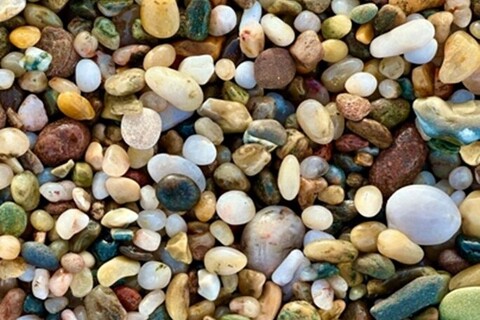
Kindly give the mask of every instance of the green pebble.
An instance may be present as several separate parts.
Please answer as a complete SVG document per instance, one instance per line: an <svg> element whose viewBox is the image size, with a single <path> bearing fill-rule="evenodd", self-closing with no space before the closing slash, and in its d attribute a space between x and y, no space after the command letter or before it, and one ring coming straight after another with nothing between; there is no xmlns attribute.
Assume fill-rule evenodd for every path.
<svg viewBox="0 0 480 320"><path fill-rule="evenodd" d="M299 2L291 0L276 0L267 8L267 12L277 15L296 16L302 11L302 6Z"/></svg>
<svg viewBox="0 0 480 320"><path fill-rule="evenodd" d="M210 15L211 11L211 5L209 0L192 0L187 7L185 12L186 16L186 37L192 40L199 41L205 40L208 36Z"/></svg>
<svg viewBox="0 0 480 320"><path fill-rule="evenodd" d="M250 318L241 315L235 314L228 314L220 317L220 320L249 320Z"/></svg>
<svg viewBox="0 0 480 320"><path fill-rule="evenodd" d="M72 180L78 187L81 187L86 188L91 186L93 181L93 172L91 167L88 163L82 162L78 162L73 169Z"/></svg>
<svg viewBox="0 0 480 320"><path fill-rule="evenodd" d="M120 45L120 36L116 29L116 28L112 21L104 17L100 17L95 19L94 26L92 30L92 35L96 37L100 44L104 46L109 49L114 50L118 49Z"/></svg>
<svg viewBox="0 0 480 320"><path fill-rule="evenodd" d="M59 178L65 178L71 170L75 165L75 163L71 158L69 161L63 164L52 169L51 173L55 176Z"/></svg>
<svg viewBox="0 0 480 320"><path fill-rule="evenodd" d="M306 301L294 301L288 303L284 305L277 316L277 320L322 320L316 308Z"/></svg>
<svg viewBox="0 0 480 320"><path fill-rule="evenodd" d="M27 224L27 215L24 209L20 206L12 202L8 201L0 205L0 235L6 234L11 235L18 237L25 231Z"/></svg>
<svg viewBox="0 0 480 320"><path fill-rule="evenodd" d="M372 277L378 279L387 279L391 277L395 274L395 266L391 260L377 253L370 253L362 256L355 260L354 265L355 270Z"/></svg>
<svg viewBox="0 0 480 320"><path fill-rule="evenodd" d="M456 247L460 255L469 262L473 264L480 262L480 238L473 237L460 234L456 239Z"/></svg>
<svg viewBox="0 0 480 320"><path fill-rule="evenodd" d="M65 240L61 239L60 239L53 241L49 246L52 251L57 258L58 259L60 260L61 257L67 253L68 253L69 249L69 242Z"/></svg>
<svg viewBox="0 0 480 320"><path fill-rule="evenodd" d="M386 99L383 98L376 100L371 103L372 109L369 115L371 118L379 122L385 126L390 129L404 122L408 117L410 113L411 109L409 102L404 99Z"/></svg>
<svg viewBox="0 0 480 320"><path fill-rule="evenodd" d="M15 202L19 205L23 207L26 211L30 211L35 209L38 205L40 201L40 196L38 179L31 171L25 171L14 176L11 183L10 187L12 196Z"/></svg>
<svg viewBox="0 0 480 320"><path fill-rule="evenodd" d="M75 253L79 253L86 250L99 236L102 228L100 224L96 221L90 220L86 228L79 233L74 236L70 241L71 245L71 251Z"/></svg>
<svg viewBox="0 0 480 320"><path fill-rule="evenodd" d="M350 17L352 21L358 24L364 24L370 21L377 15L378 11L378 6L373 3L366 3L368 4L364 4L354 7L350 13Z"/></svg>
<svg viewBox="0 0 480 320"><path fill-rule="evenodd" d="M376 320L381 320L404 319L409 317L416 312L431 305L438 304L446 294L448 291L448 284L450 279L450 275L438 274L439 275L426 276L415 279L399 290L387 298L376 304L369 310Z"/></svg>
<svg viewBox="0 0 480 320"><path fill-rule="evenodd" d="M70 11L71 12L76 16L78 16L84 18L88 20L92 20L96 18L97 14L95 8L95 0L78 0L74 1L70 1L69 7Z"/></svg>
<svg viewBox="0 0 480 320"><path fill-rule="evenodd" d="M45 109L47 113L48 117L52 117L60 113L56 102L60 93L50 88L48 88L43 94Z"/></svg>
<svg viewBox="0 0 480 320"><path fill-rule="evenodd" d="M163 305L159 307L149 316L148 320L171 320L171 319L166 310L166 309L165 305Z"/></svg>
<svg viewBox="0 0 480 320"><path fill-rule="evenodd" d="M242 88L236 84L230 81L226 81L223 86L222 89L222 95L223 99L233 101L239 102L246 105L250 97L248 91Z"/></svg>
<svg viewBox="0 0 480 320"><path fill-rule="evenodd" d="M133 24L132 25L132 35L135 39L141 43L154 43L157 39L150 35L143 29L143 28L141 24L141 19L135 19Z"/></svg>
<svg viewBox="0 0 480 320"><path fill-rule="evenodd" d="M325 19L322 23L322 29L321 27L322 34L325 39L340 39L347 35L351 31L352 27L352 22L347 16L343 15L336 15Z"/></svg>
<svg viewBox="0 0 480 320"><path fill-rule="evenodd" d="M100 11L105 15L110 17L115 16L119 14L126 8L132 5L134 1L132 0L98 0L97 5Z"/></svg>
<svg viewBox="0 0 480 320"><path fill-rule="evenodd" d="M442 301L439 308L441 320L471 320L478 319L480 312L480 286L473 287L461 288L453 291L447 294Z"/></svg>

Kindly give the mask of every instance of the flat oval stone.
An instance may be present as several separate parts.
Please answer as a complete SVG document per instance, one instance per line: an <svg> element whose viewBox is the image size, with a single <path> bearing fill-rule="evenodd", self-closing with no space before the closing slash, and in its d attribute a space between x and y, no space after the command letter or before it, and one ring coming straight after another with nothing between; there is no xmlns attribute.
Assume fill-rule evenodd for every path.
<svg viewBox="0 0 480 320"><path fill-rule="evenodd" d="M19 236L25 231L27 224L27 215L24 209L15 203L13 202L7 201L0 205L0 235L6 234L8 235Z"/></svg>
<svg viewBox="0 0 480 320"><path fill-rule="evenodd" d="M138 274L138 282L141 287L147 290L151 290L162 289L166 287L169 283L171 279L172 275L171 269L165 264L161 262L155 261L149 261L142 266Z"/></svg>
<svg viewBox="0 0 480 320"><path fill-rule="evenodd" d="M160 2L153 0L147 0L141 2L140 13L142 26L147 33L157 38L170 38L177 32L180 26L180 15L178 6L176 0L169 0Z"/></svg>
<svg viewBox="0 0 480 320"><path fill-rule="evenodd" d="M260 87L267 89L279 89L284 87L292 81L295 75L295 63L288 50L280 48L272 48L261 52L259 56L255 59L254 70L255 80Z"/></svg>
<svg viewBox="0 0 480 320"><path fill-rule="evenodd" d="M77 63L75 71L75 81L77 85L81 91L87 93L95 91L99 87L101 83L101 74L100 69L97 64L93 61L89 59L82 59Z"/></svg>
<svg viewBox="0 0 480 320"><path fill-rule="evenodd" d="M388 226L401 231L417 244L422 245L436 245L444 243L452 237L458 230L461 224L461 215L456 205L447 194L434 187L426 185L410 185L402 188L395 192L389 199L386 206L386 211Z"/></svg>
<svg viewBox="0 0 480 320"><path fill-rule="evenodd" d="M217 275L226 276L235 274L244 268L247 264L247 257L240 251L233 248L219 246L221 247L215 247L209 250L205 255L204 259L205 267L209 272L219 274Z"/></svg>
<svg viewBox="0 0 480 320"><path fill-rule="evenodd" d="M26 153L29 148L30 144L28 138L25 133L18 129L14 128L4 128L0 130L0 156L9 157L17 157L21 156Z"/></svg>
<svg viewBox="0 0 480 320"><path fill-rule="evenodd" d="M277 182L280 193L285 200L290 201L294 199L298 194L300 190L300 165L297 158L293 155L289 154L282 161L279 169Z"/></svg>
<svg viewBox="0 0 480 320"><path fill-rule="evenodd" d="M125 114L122 118L121 123L121 133L124 140L130 147L141 150L145 150L153 147L158 142L162 129L162 120L158 112L144 107L140 113Z"/></svg>
<svg viewBox="0 0 480 320"><path fill-rule="evenodd" d="M179 109L185 111L194 111L199 108L203 101L203 92L198 83L191 76L169 68L160 66L156 66L148 69L145 74L145 79L148 86L157 94ZM159 19L157 17L152 19Z"/></svg>
<svg viewBox="0 0 480 320"><path fill-rule="evenodd" d="M0 1L0 22L2 22L8 20L12 18L21 12L26 6L26 0L19 0L21 1L13 0L4 0Z"/></svg>
<svg viewBox="0 0 480 320"><path fill-rule="evenodd" d="M68 240L76 234L86 228L88 224L90 219L89 219L88 215L77 209L69 209L64 212L59 216L57 220L55 229L59 236L64 240Z"/></svg>
<svg viewBox="0 0 480 320"><path fill-rule="evenodd" d="M161 179L156 186L156 191L157 197L162 205L170 211L186 211L191 209L198 201L200 197L200 190L193 180L184 175L176 174L170 174Z"/></svg>
<svg viewBox="0 0 480 320"><path fill-rule="evenodd" d="M458 289L451 292L446 295L442 300L440 304L439 309L441 316L441 320L468 320L473 319L479 315L480 311L480 286L473 286L475 287L464 288Z"/></svg>
<svg viewBox="0 0 480 320"><path fill-rule="evenodd" d="M207 165L212 164L215 160L217 155L217 151L214 144L207 138L201 135L190 135L185 141L183 145L182 152L183 156L187 159L198 165Z"/></svg>
<svg viewBox="0 0 480 320"><path fill-rule="evenodd" d="M425 19L416 19L405 23L375 38L370 45L370 52L374 57L379 58L391 57L403 54L410 51L421 48L430 42L433 38L435 33L435 29L432 24L432 23ZM411 41L411 39L415 39L415 41Z"/></svg>
<svg viewBox="0 0 480 320"><path fill-rule="evenodd" d="M296 113L298 123L307 136L313 141L319 144L327 144L333 140L334 128L330 115L326 108L319 102L313 99L309 99L302 102L298 107Z"/></svg>
<svg viewBox="0 0 480 320"><path fill-rule="evenodd" d="M25 242L22 246L22 251L21 255L27 263L34 266L52 271L56 270L59 266L59 262L53 250L49 247L44 244L36 242L31 241Z"/></svg>
<svg viewBox="0 0 480 320"><path fill-rule="evenodd" d="M233 191L228 191L220 196L217 201L216 206L217 215L224 221L230 225L240 225L245 224L252 220L256 212L255 207L253 201L245 192L236 190L231 190Z"/></svg>
<svg viewBox="0 0 480 320"><path fill-rule="evenodd" d="M358 255L358 251L350 242L343 240L336 240L325 239L323 240L317 240L310 243L305 246L304 251L305 256L311 260L318 261L324 261L332 263L351 262L355 260Z"/></svg>
<svg viewBox="0 0 480 320"><path fill-rule="evenodd" d="M109 287L119 280L128 277L132 276L137 275L140 270L140 263L122 256L118 256L101 265L97 273L97 278L101 286Z"/></svg>
<svg viewBox="0 0 480 320"><path fill-rule="evenodd" d="M62 119L47 125L40 133L34 148L34 153L37 155L44 165L53 167L66 162L71 159L76 160L80 159L82 157L90 142L90 130L83 124L77 121L69 119Z"/></svg>

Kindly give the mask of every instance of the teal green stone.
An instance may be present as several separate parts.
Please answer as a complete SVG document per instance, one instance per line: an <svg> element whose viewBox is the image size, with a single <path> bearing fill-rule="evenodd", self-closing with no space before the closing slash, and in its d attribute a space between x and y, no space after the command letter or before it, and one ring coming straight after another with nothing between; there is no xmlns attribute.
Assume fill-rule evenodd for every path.
<svg viewBox="0 0 480 320"><path fill-rule="evenodd" d="M118 241L132 241L134 235L133 230L127 229L111 229L110 234L113 240Z"/></svg>
<svg viewBox="0 0 480 320"><path fill-rule="evenodd" d="M90 220L86 228L79 233L74 236L70 241L70 250L75 253L79 253L86 250L99 236L102 229L101 225L97 221Z"/></svg>
<svg viewBox="0 0 480 320"><path fill-rule="evenodd" d="M46 310L44 306L44 302L42 300L38 299L31 294L28 294L25 299L23 305L23 311L28 314L34 314L38 316L43 316L46 312Z"/></svg>
<svg viewBox="0 0 480 320"><path fill-rule="evenodd" d="M433 138L427 142L428 147L433 150L445 152L447 153L458 154L460 150L460 146L457 145L447 141Z"/></svg>
<svg viewBox="0 0 480 320"><path fill-rule="evenodd" d="M61 314L59 313L55 313L57 314L48 314L45 318L45 320L61 320Z"/></svg>
<svg viewBox="0 0 480 320"><path fill-rule="evenodd" d="M56 102L60 93L50 88L48 88L43 94L44 102L45 102L44 106L48 116L52 117L59 114L60 112L59 110Z"/></svg>
<svg viewBox="0 0 480 320"><path fill-rule="evenodd" d="M27 215L24 209L20 206L12 202L8 201L0 205L0 235L4 234L11 235L18 237L25 231L27 224Z"/></svg>
<svg viewBox="0 0 480 320"><path fill-rule="evenodd" d="M345 186L346 182L346 175L343 169L336 165L331 164L328 171L327 172L324 176L324 177L328 182L330 184Z"/></svg>
<svg viewBox="0 0 480 320"><path fill-rule="evenodd" d="M447 294L443 299L439 306L440 318L442 320L469 320L478 319L480 312L480 287L476 286L477 287L470 287L457 289Z"/></svg>
<svg viewBox="0 0 480 320"><path fill-rule="evenodd" d="M100 17L94 20L94 26L92 30L92 33L102 45L109 49L114 50L118 49L120 45L120 36L113 22L105 17Z"/></svg>
<svg viewBox="0 0 480 320"><path fill-rule="evenodd" d="M431 305L438 304L447 293L450 276L442 274L426 276L415 279L399 290L397 291L387 298L376 304L369 310L376 320L381 320L404 319L409 317L416 312Z"/></svg>
<svg viewBox="0 0 480 320"><path fill-rule="evenodd" d="M315 263L303 268L300 273L300 280L305 281L315 281L315 280L327 278L331 276L339 274L339 269L335 265L325 262L323 263Z"/></svg>
<svg viewBox="0 0 480 320"><path fill-rule="evenodd" d="M126 8L132 5L134 1L132 0L98 0L97 4L101 12L102 12L108 16L115 16L119 14Z"/></svg>
<svg viewBox="0 0 480 320"><path fill-rule="evenodd" d="M161 204L170 211L186 211L192 209L199 199L201 194L200 190L194 181L186 176L178 174L171 174L160 180L156 186L156 195Z"/></svg>
<svg viewBox="0 0 480 320"><path fill-rule="evenodd" d="M407 100L399 98L400 99L386 99L383 98L376 100L371 103L372 109L370 113L369 112L369 117L379 122L385 126L390 129L404 122L408 118L411 109L410 104Z"/></svg>
<svg viewBox="0 0 480 320"><path fill-rule="evenodd" d="M148 320L171 320L171 319L166 310L165 305L163 305L159 307L149 316Z"/></svg>
<svg viewBox="0 0 480 320"><path fill-rule="evenodd" d="M97 15L95 8L95 6L96 0L76 0L74 1L70 1L69 6L70 12L71 12L75 15L89 20L91 19L95 19Z"/></svg>
<svg viewBox="0 0 480 320"><path fill-rule="evenodd" d="M350 17L352 21L358 24L364 24L370 21L375 17L378 12L378 6L373 3L367 3L369 4L364 4L354 7L350 13Z"/></svg>
<svg viewBox="0 0 480 320"><path fill-rule="evenodd" d="M278 186L276 177L267 169L263 169L256 177L256 181L253 185L253 191L258 198L266 205L276 205L282 200L280 192Z"/></svg>
<svg viewBox="0 0 480 320"><path fill-rule="evenodd" d="M355 270L361 273L377 279L388 279L395 275L395 266L391 260L377 253L369 253L371 254L366 254L356 259L353 265Z"/></svg>
<svg viewBox="0 0 480 320"><path fill-rule="evenodd" d="M53 271L59 268L59 261L55 254L53 250L44 244L38 242L31 241L25 242L22 246L21 255L27 263L37 267L42 268Z"/></svg>
<svg viewBox="0 0 480 320"><path fill-rule="evenodd" d="M91 249L93 250L91 250L97 261L98 262L102 263L107 261L117 256L118 254L119 247L119 243L113 239L109 238L110 239L98 239L93 245Z"/></svg>
<svg viewBox="0 0 480 320"><path fill-rule="evenodd" d="M472 237L461 234L456 238L456 247L459 254L470 263L480 263L480 238Z"/></svg>
<svg viewBox="0 0 480 320"><path fill-rule="evenodd" d="M192 0L186 9L186 37L192 40L199 41L203 41L208 37L209 25L211 9L211 5L209 0Z"/></svg>
<svg viewBox="0 0 480 320"><path fill-rule="evenodd" d="M397 80L402 90L401 97L409 101L412 101L416 99L414 92L413 84L412 83L410 79L406 78L401 78Z"/></svg>

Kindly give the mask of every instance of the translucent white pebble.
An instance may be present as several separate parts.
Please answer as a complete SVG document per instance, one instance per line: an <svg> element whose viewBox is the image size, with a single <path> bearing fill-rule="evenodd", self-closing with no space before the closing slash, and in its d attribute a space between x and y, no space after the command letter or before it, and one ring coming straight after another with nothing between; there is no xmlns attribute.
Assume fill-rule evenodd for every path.
<svg viewBox="0 0 480 320"><path fill-rule="evenodd" d="M400 96L401 92L401 88L398 82L394 80L390 79L385 79L380 82L378 86L379 92L384 98L391 99L397 98Z"/></svg>
<svg viewBox="0 0 480 320"><path fill-rule="evenodd" d="M183 145L182 153L185 158L189 160L198 165L208 165L214 162L217 155L217 151L214 144L207 138L201 135L195 134L188 137L185 141Z"/></svg>
<svg viewBox="0 0 480 320"><path fill-rule="evenodd" d="M6 90L11 88L13 84L15 79L15 75L14 72L8 69L0 69L0 90Z"/></svg>
<svg viewBox="0 0 480 320"><path fill-rule="evenodd" d="M457 190L463 190L468 188L473 182L473 176L472 172L469 167L464 166L460 166L452 170L449 175L448 180L451 187Z"/></svg>
<svg viewBox="0 0 480 320"><path fill-rule="evenodd" d="M292 280L295 273L301 264L304 258L305 258L303 252L300 250L296 249L291 251L288 255L282 262L275 270L272 275L272 281L281 286L284 286Z"/></svg>
<svg viewBox="0 0 480 320"><path fill-rule="evenodd" d="M321 21L319 17L314 13L310 11L306 10L301 12L297 15L297 16L294 21L294 25L295 29L301 33L308 30L312 30L316 32L319 32L321 27Z"/></svg>
<svg viewBox="0 0 480 320"><path fill-rule="evenodd" d="M334 291L336 297L342 299L346 298L346 294L348 289L348 284L344 278L342 276L338 275L334 275L329 277L328 276L327 280Z"/></svg>
<svg viewBox="0 0 480 320"><path fill-rule="evenodd" d="M333 307L334 291L329 282L325 279L321 279L313 282L311 289L311 293L313 300L314 304L319 308L323 310L329 310Z"/></svg>
<svg viewBox="0 0 480 320"><path fill-rule="evenodd" d="M307 179L317 179L321 177L327 173L329 169L329 165L327 161L321 157L317 156L310 156L302 160L300 164L300 172L301 176Z"/></svg>
<svg viewBox="0 0 480 320"><path fill-rule="evenodd" d="M297 158L293 155L287 155L282 161L280 167L277 181L280 193L284 199L289 201L294 199L297 195L300 189L300 166Z"/></svg>
<svg viewBox="0 0 480 320"><path fill-rule="evenodd" d="M22 275L18 277L19 280L25 282L29 282L33 281L35 274L35 267L29 264L28 263L26 269Z"/></svg>
<svg viewBox="0 0 480 320"><path fill-rule="evenodd" d="M376 186L370 185L366 185L368 186L363 186L356 191L354 199L354 203L355 207L360 214L365 217L370 218L376 216L380 211L382 207L383 201L383 196L380 190Z"/></svg>
<svg viewBox="0 0 480 320"><path fill-rule="evenodd" d="M102 79L100 69L97 64L93 61L89 59L82 59L77 63L75 71L75 80L76 84L81 91L87 93L92 92L99 88Z"/></svg>
<svg viewBox="0 0 480 320"><path fill-rule="evenodd" d="M35 297L41 300L45 300L48 296L49 292L49 287L48 287L50 279L50 275L48 270L39 268L35 270L35 274L32 283L32 292Z"/></svg>
<svg viewBox="0 0 480 320"><path fill-rule="evenodd" d="M353 9L354 8L360 5L360 1L358 0L332 0L331 4L331 8L333 12L337 15L346 15L348 16Z"/></svg>
<svg viewBox="0 0 480 320"><path fill-rule="evenodd" d="M261 24L267 37L271 42L280 47L285 47L291 44L295 39L295 33L293 29L286 23L278 17L270 13L266 13L261 19Z"/></svg>
<svg viewBox="0 0 480 320"><path fill-rule="evenodd" d="M222 220L231 225L240 225L245 224L252 220L255 215L256 210L253 201L245 192L237 190L232 190L226 192L219 197L216 204L216 210L218 215Z"/></svg>
<svg viewBox="0 0 480 320"><path fill-rule="evenodd" d="M246 9L244 9L239 26L239 30L243 29L243 27L252 21L260 22L260 20L262 16L262 7L260 3L261 2L256 1L250 8Z"/></svg>
<svg viewBox="0 0 480 320"><path fill-rule="evenodd" d="M365 72L359 72L354 74L348 78L345 84L345 88L349 93L357 95L363 97L367 97L374 93L377 87L377 80L371 73Z"/></svg>
<svg viewBox="0 0 480 320"><path fill-rule="evenodd" d="M435 56L437 52L438 46L438 42L434 39L432 39L432 40L422 47L418 49L407 52L404 54L405 60L411 63L418 64L425 64L431 61Z"/></svg>
<svg viewBox="0 0 480 320"><path fill-rule="evenodd" d="M335 237L330 234L323 231L317 230L309 230L305 235L304 237L303 244L305 246L310 243L318 240L329 239L335 239Z"/></svg>
<svg viewBox="0 0 480 320"><path fill-rule="evenodd" d="M237 21L237 17L235 12L230 6L224 5L216 5L212 10L210 16L209 29L209 33L214 36L221 36L227 34L235 28Z"/></svg>
<svg viewBox="0 0 480 320"><path fill-rule="evenodd" d="M190 75L198 84L203 85L207 83L213 75L214 71L214 61L211 55L199 55L185 58L180 64L178 70L183 73Z"/></svg>
<svg viewBox="0 0 480 320"><path fill-rule="evenodd" d="M208 300L212 301L216 300L220 292L221 285L220 278L214 273L209 272L204 269L198 270L198 294Z"/></svg>
<svg viewBox="0 0 480 320"><path fill-rule="evenodd" d="M167 235L171 238L180 232L187 232L187 225L185 221L180 215L176 214L171 214L173 215L168 216L165 228L166 230Z"/></svg>
<svg viewBox="0 0 480 320"><path fill-rule="evenodd" d="M166 287L169 283L172 277L172 273L170 267L165 264L161 262L155 261L148 261L141 267L137 277L138 283L141 287L147 290L151 290L162 289Z"/></svg>
<svg viewBox="0 0 480 320"><path fill-rule="evenodd" d="M454 201L457 206L459 206L466 197L466 193L462 190L458 190L454 192L450 195L450 198Z"/></svg>
<svg viewBox="0 0 480 320"><path fill-rule="evenodd" d="M160 231L165 227L167 219L166 214L162 210L158 209L154 209L150 210L145 210L141 211L138 215L137 224L142 228L148 229L154 231Z"/></svg>
<svg viewBox="0 0 480 320"><path fill-rule="evenodd" d="M92 185L92 191L94 198L98 200L102 200L108 197L109 195L105 185L106 181L109 177L106 173L100 171L94 174Z"/></svg>
<svg viewBox="0 0 480 320"><path fill-rule="evenodd" d="M141 314L148 316L154 312L158 307L164 303L165 299L165 294L163 290L157 289L159 290L154 290L145 295L141 301L138 309Z"/></svg>
<svg viewBox="0 0 480 320"><path fill-rule="evenodd" d="M235 71L235 82L240 86L246 89L251 89L255 87L256 83L256 81L254 75L254 62L250 61L244 61L238 65Z"/></svg>
<svg viewBox="0 0 480 320"><path fill-rule="evenodd" d="M320 230L322 231L328 229L332 225L333 221L333 216L330 210L323 206L319 205L314 205L308 207L304 209L301 215L302 221L308 228L315 230Z"/></svg>
<svg viewBox="0 0 480 320"><path fill-rule="evenodd" d="M160 116L162 120L162 132L166 131L172 128L178 124L191 117L194 113L193 111L187 111L181 110L177 108L170 104L168 104L168 105L164 110L160 112Z"/></svg>

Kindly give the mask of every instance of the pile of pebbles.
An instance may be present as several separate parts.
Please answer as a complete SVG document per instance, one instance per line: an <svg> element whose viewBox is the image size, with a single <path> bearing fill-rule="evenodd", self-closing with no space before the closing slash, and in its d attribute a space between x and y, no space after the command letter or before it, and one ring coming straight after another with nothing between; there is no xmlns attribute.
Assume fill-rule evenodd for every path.
<svg viewBox="0 0 480 320"><path fill-rule="evenodd" d="M187 0L0 0L0 320L249 320L476 320L480 313L480 99L480 13L480 0Z"/></svg>

